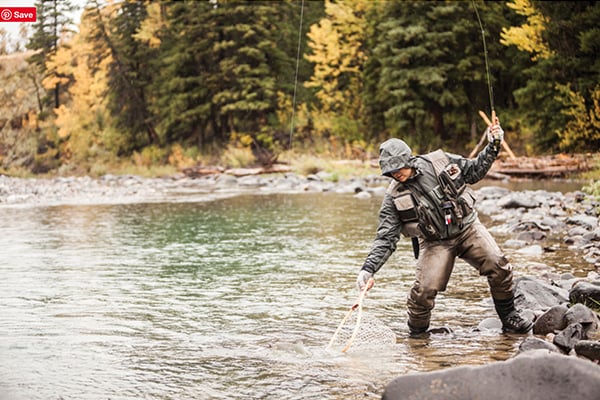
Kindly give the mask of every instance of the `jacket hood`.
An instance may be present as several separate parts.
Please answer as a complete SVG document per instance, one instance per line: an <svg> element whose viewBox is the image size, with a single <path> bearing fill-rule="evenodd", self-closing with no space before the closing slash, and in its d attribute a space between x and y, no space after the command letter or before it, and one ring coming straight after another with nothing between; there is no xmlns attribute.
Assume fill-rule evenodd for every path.
<svg viewBox="0 0 600 400"><path fill-rule="evenodd" d="M382 174L382 175L389 176L394 172L402 168L411 166L409 162L412 157L412 152L409 146L403 141L397 138L393 138L381 143L379 150L379 164Z"/></svg>

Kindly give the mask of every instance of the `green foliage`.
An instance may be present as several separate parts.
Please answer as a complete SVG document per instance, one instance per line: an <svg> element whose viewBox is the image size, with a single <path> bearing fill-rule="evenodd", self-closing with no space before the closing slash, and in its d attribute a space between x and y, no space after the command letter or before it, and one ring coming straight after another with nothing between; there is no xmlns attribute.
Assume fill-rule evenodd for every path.
<svg viewBox="0 0 600 400"><path fill-rule="evenodd" d="M108 98L108 107L114 119L115 127L125 136L117 151L126 155L147 145L158 144L158 137L152 122L147 99L149 95L149 86L153 78L153 71L149 67L156 54L156 50L136 40L135 35L140 29L147 16L147 6L144 2L134 1L125 1L116 5L113 16L106 24L99 14L95 21L98 34L110 50L110 54L113 60L109 67ZM114 7L108 4L107 8ZM96 15L100 12L97 8Z"/></svg>
<svg viewBox="0 0 600 400"><path fill-rule="evenodd" d="M69 0L52 0L48 1L40 0L36 0L36 21L33 25L34 32L26 46L28 50L34 50L33 55L29 58L29 62L37 67L44 75L46 79L50 78L49 86L53 87L54 96L52 100L44 97L44 104L51 105L55 108L59 107L60 101L62 77L50 63L55 56L60 45L67 45L61 42L61 38L67 37L72 30L73 20L70 15L78 8Z"/></svg>
<svg viewBox="0 0 600 400"><path fill-rule="evenodd" d="M229 144L221 156L220 161L222 165L228 168L239 168L248 167L254 164L256 160L249 147L244 147L237 145Z"/></svg>
<svg viewBox="0 0 600 400"><path fill-rule="evenodd" d="M132 156L132 159L135 165L140 166L148 167L152 165L159 164L165 164L168 159L168 153L167 149L155 145L151 145L144 148L139 152L135 151Z"/></svg>
<svg viewBox="0 0 600 400"><path fill-rule="evenodd" d="M564 130L558 133L560 140L559 145L562 151L585 151L590 148L600 148L600 85L595 87L592 93L588 96L584 96L571 90L567 86L556 85L562 95L556 99L563 106L561 112L569 118ZM592 102L592 106L588 107L585 102L585 97L591 98Z"/></svg>
<svg viewBox="0 0 600 400"><path fill-rule="evenodd" d="M596 180L589 183L589 184L582 187L582 190L587 193L592 195L593 196L598 199L600 199L600 181Z"/></svg>
<svg viewBox="0 0 600 400"><path fill-rule="evenodd" d="M600 302L590 297L590 298L587 299L592 303L587 305L595 311L598 312L600 311Z"/></svg>
<svg viewBox="0 0 600 400"><path fill-rule="evenodd" d="M560 134L574 117L563 112L563 104L556 99L565 99L563 87L572 87L577 94L583 97L587 109L594 103L590 96L594 91L594 87L598 84L600 71L597 53L600 46L600 36L598 32L598 22L600 18L600 2L583 1L575 3L534 1L533 5L545 22L542 36L550 54L536 61L531 67L524 70L524 75L527 79L524 85L515 91L515 97L525 121L536 128L536 141L540 149L545 150L556 151L560 149L561 139ZM597 143L590 143L588 150L598 151L599 147Z"/></svg>
<svg viewBox="0 0 600 400"><path fill-rule="evenodd" d="M463 143L474 138L460 133L469 131L479 109L489 109L489 99L486 80L481 34L470 2L387 2L378 10L380 21L374 21L375 43L368 70L380 75L379 81L368 81L369 108L384 121L374 124L383 128L389 136L401 137L414 144L418 148L428 148L437 137L443 144ZM489 22L494 22L492 34L497 35L503 17L495 5L483 7L479 6ZM487 37L488 49L492 54L499 54L501 50L494 36ZM496 57L490 59L493 67L502 68L502 58Z"/></svg>

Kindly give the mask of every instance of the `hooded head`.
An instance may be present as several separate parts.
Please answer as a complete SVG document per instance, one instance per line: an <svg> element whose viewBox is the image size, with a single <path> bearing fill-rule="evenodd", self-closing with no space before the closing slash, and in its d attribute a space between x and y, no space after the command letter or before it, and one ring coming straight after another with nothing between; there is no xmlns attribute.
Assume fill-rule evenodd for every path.
<svg viewBox="0 0 600 400"><path fill-rule="evenodd" d="M389 176L394 172L402 168L406 168L410 167L409 162L411 158L412 152L409 146L403 141L397 138L393 138L381 143L379 151L380 155L379 158L379 164L382 174L382 175Z"/></svg>

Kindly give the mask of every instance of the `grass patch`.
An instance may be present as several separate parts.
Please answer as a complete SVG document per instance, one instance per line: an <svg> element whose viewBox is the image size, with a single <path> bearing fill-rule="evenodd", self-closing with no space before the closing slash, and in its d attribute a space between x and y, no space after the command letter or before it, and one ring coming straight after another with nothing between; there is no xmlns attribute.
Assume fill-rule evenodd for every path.
<svg viewBox="0 0 600 400"><path fill-rule="evenodd" d="M289 152L280 155L279 160L289 165L295 173L305 176L322 172L328 173L331 181L337 181L341 179L347 179L353 177L362 177L380 174L379 167L373 165L371 161L351 160L342 160L305 154L294 154Z"/></svg>

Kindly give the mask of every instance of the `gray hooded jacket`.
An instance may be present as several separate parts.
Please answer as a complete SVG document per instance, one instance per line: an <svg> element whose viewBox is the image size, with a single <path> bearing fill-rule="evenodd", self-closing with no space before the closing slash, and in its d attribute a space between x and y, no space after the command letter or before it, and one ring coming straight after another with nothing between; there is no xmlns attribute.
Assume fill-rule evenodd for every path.
<svg viewBox="0 0 600 400"><path fill-rule="evenodd" d="M443 240L456 237L470 226L477 218L474 192L466 185L478 182L487 174L499 152L499 146L489 143L478 155L475 159L468 159L458 155L438 151L421 156L413 156L410 147L401 139L391 138L380 145L379 164L383 175L390 176L393 172L405 167L414 168L415 174L405 182L392 181L385 194L379 213L379 221L375 240L362 268L371 273L377 272L395 250L401 234L411 237L417 236L425 240Z"/></svg>

